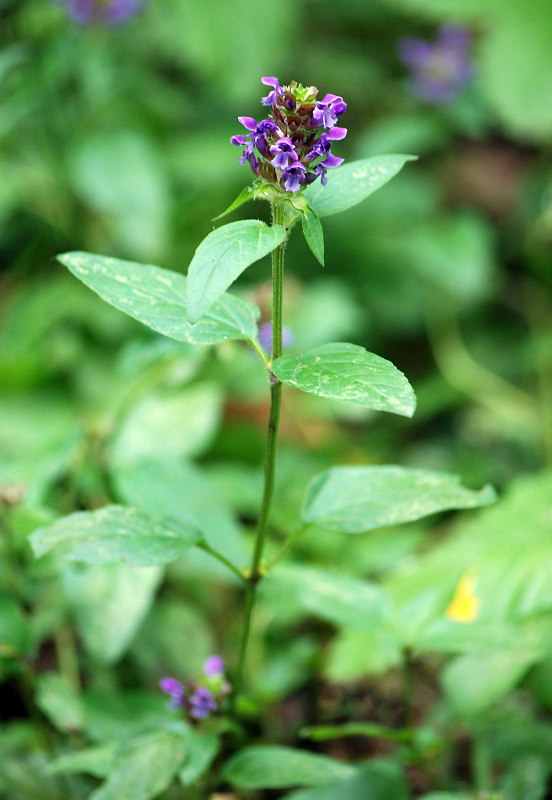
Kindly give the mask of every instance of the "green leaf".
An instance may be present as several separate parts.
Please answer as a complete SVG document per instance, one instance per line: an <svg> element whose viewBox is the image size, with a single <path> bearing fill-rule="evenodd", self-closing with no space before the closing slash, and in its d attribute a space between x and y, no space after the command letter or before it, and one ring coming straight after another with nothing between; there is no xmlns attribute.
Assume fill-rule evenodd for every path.
<svg viewBox="0 0 552 800"><path fill-rule="evenodd" d="M308 204L304 211L301 211L301 218L303 234L308 245L314 255L321 265L324 266L324 247L323 232L319 217Z"/></svg>
<svg viewBox="0 0 552 800"><path fill-rule="evenodd" d="M412 737L412 731L404 729L398 730L386 727L377 723L367 722L352 722L332 725L320 725L312 726L302 729L300 733L302 738L307 738L313 741L324 741L347 737L360 737L388 739L392 741L409 741Z"/></svg>
<svg viewBox="0 0 552 800"><path fill-rule="evenodd" d="M409 417L413 415L416 403L414 392L405 376L390 362L374 354L368 352L362 347L347 343L334 343L321 346L299 356L287 355L278 358L272 365L272 371L282 382L306 392L323 397L347 401L376 410L381 410Z"/></svg>
<svg viewBox="0 0 552 800"><path fill-rule="evenodd" d="M348 466L332 468L315 477L308 486L301 519L306 523L316 523L325 527L350 533L359 533L377 528L416 520L431 514L446 510L478 507L492 503L495 499L494 489L487 485L478 492L461 487L459 476L419 469L388 465L384 466Z"/></svg>
<svg viewBox="0 0 552 800"><path fill-rule="evenodd" d="M213 218L213 222L227 215L239 207L246 202L256 197L258 192L258 187L254 185L245 187L231 204L220 214Z"/></svg>
<svg viewBox="0 0 552 800"><path fill-rule="evenodd" d="M200 539L200 534L188 524L172 519L153 516L129 507L111 505L92 512L77 512L58 520L51 525L39 529L30 536L31 544L37 558L53 548L66 559L97 564L102 564L120 561L136 566L151 566L173 561L192 547Z"/></svg>
<svg viewBox="0 0 552 800"><path fill-rule="evenodd" d="M99 565L85 564L66 564L63 574L63 590L78 631L88 653L103 664L111 664L119 660L128 648L150 607L163 574L161 566L145 567L132 567L120 563Z"/></svg>
<svg viewBox="0 0 552 800"><path fill-rule="evenodd" d="M354 776L345 781L331 785L302 790L286 795L285 800L406 800L409 795L400 766L388 760L374 759L359 768Z"/></svg>
<svg viewBox="0 0 552 800"><path fill-rule="evenodd" d="M291 564L279 565L267 578L267 583L273 582L279 590L285 592L287 598L292 598L305 610L339 625L357 628L369 628L382 623L388 612L388 604L385 596L380 588L374 584L349 576L341 575L316 567L306 567Z"/></svg>
<svg viewBox="0 0 552 800"><path fill-rule="evenodd" d="M211 232L199 245L189 266L186 297L188 314L191 321L196 322L209 310L212 305L241 274L250 265L274 250L286 237L286 229L279 225L269 226L258 220L244 220L227 224Z"/></svg>
<svg viewBox="0 0 552 800"><path fill-rule="evenodd" d="M16 657L25 652L28 648L30 635L28 622L19 606L11 596L3 592L0 592L0 658L9 658Z"/></svg>
<svg viewBox="0 0 552 800"><path fill-rule="evenodd" d="M329 172L327 184L324 188L319 181L306 188L304 194L309 204L319 217L327 216L344 211L358 204L386 183L398 173L407 161L417 160L415 156L405 155L386 155L359 160L345 164Z"/></svg>
<svg viewBox="0 0 552 800"><path fill-rule="evenodd" d="M63 732L73 732L82 731L84 724L84 712L80 696L75 688L70 685L62 674L55 672L50 672L40 675L37 681L37 687L36 702L38 706L57 729Z"/></svg>
<svg viewBox="0 0 552 800"><path fill-rule="evenodd" d="M116 761L115 769L104 784L90 795L90 800L151 800L166 790L172 782L184 758L186 740L184 736L160 730L138 737L130 743Z"/></svg>
<svg viewBox="0 0 552 800"><path fill-rule="evenodd" d="M236 787L243 789L281 788L297 786L316 786L335 781L344 780L354 775L357 771L356 767L327 757L286 747L270 746L251 746L240 751L227 762L222 771L222 777Z"/></svg>
<svg viewBox="0 0 552 800"><path fill-rule="evenodd" d="M115 761L117 746L113 743L87 748L73 753L69 753L54 760L47 768L48 774L73 773L84 773L93 775L99 778L103 778L107 776L111 770Z"/></svg>
<svg viewBox="0 0 552 800"><path fill-rule="evenodd" d="M257 320L260 313L257 307L242 298L227 294L220 297L206 316L193 325L187 311L186 294L186 279L183 275L151 265L147 265L81 252L73 252L58 256L58 260L78 278L107 302L159 333L175 340L197 345L210 345L233 339L255 340L257 333Z"/></svg>
<svg viewBox="0 0 552 800"><path fill-rule="evenodd" d="M188 733L185 759L183 767L178 773L178 777L181 783L186 786L190 786L202 776L209 767L218 753L220 746L220 737L211 732L200 732L192 728Z"/></svg>
<svg viewBox="0 0 552 800"><path fill-rule="evenodd" d="M461 714L467 716L479 714L515 687L536 657L533 650L487 650L458 657L449 663L442 674L442 681L449 703Z"/></svg>

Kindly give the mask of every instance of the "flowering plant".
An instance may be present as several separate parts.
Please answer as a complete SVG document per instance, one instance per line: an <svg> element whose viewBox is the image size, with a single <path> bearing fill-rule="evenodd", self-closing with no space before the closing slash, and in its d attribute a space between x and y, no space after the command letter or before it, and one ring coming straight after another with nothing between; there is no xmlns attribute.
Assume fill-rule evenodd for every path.
<svg viewBox="0 0 552 800"><path fill-rule="evenodd" d="M239 159L255 172L254 185L245 188L221 217L253 199L270 202L272 225L254 218L220 225L199 244L185 276L165 269L83 252L65 253L58 260L107 302L164 336L189 345L218 346L241 341L256 354L270 397L261 497L256 525L249 533L249 559L235 557L217 520L188 493L180 503L186 475L175 486L162 475L156 496L147 463L131 504L117 503L63 517L34 531L30 541L37 557L51 551L73 561L155 568L198 552L228 575L242 611L238 636L221 644L226 664L218 654L207 658L200 678L163 677L159 683L177 717L148 717L150 728L141 719L128 743L109 752L98 768L96 748L78 755L106 781L92 796L96 800L120 800L124 795L148 800L165 792L176 776L185 787L203 778L211 792L230 785L237 790L282 789L299 784L316 787L326 783L341 796L371 796L374 775L368 769L291 748L255 746L243 747L258 711L251 690L251 642L260 585L270 576L288 593L306 594L325 620L362 615L383 620L386 598L373 586L327 570L284 563L291 548L313 525L348 535L415 520L438 511L484 505L494 500L490 486L476 492L462 487L456 476L403 466L343 465L326 470L310 480L296 527L283 542L272 541L271 519L277 466L278 434L284 387L378 411L410 417L415 411L416 397L407 377L391 362L354 343L334 342L301 353L285 352L283 295L285 247L293 225L300 220L306 241L318 261L325 262L321 219L355 206L393 178L412 157L404 155L380 156L347 163L331 153L331 144L344 138L346 131L336 125L347 106L341 96L327 94L317 101L317 90L294 82L282 87L276 78L262 79L271 88L262 103L270 109L267 119L239 118L248 133L234 136L231 143L244 148ZM257 325L261 312L251 301L226 291L246 269L270 253L272 265L272 329ZM387 797L404 795L392 780ZM221 748L225 749L216 767L210 768ZM399 654L408 667L408 651ZM476 601L468 609L477 614ZM141 766L147 757L149 770Z"/></svg>

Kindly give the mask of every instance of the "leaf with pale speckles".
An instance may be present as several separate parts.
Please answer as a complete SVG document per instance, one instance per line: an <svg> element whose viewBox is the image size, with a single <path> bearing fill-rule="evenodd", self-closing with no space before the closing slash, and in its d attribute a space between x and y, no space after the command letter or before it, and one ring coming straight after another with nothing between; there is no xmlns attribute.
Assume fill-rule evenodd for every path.
<svg viewBox="0 0 552 800"><path fill-rule="evenodd" d="M212 305L241 274L249 266L275 249L285 239L286 231L282 225L267 226L263 221L253 219L229 223L214 230L200 243L189 266L187 284L187 309L190 320L196 322L210 309Z"/></svg>
<svg viewBox="0 0 552 800"><path fill-rule="evenodd" d="M312 184L305 190L304 194L309 204L319 217L323 217L344 211L358 204L386 183L398 173L407 161L416 160L416 156L406 155L383 155L351 162L328 172L327 184L324 188L319 181Z"/></svg>
<svg viewBox="0 0 552 800"><path fill-rule="evenodd" d="M189 524L169 518L151 515L130 507L112 505L93 511L77 512L61 518L52 524L38 529L30 537L31 546L37 558L52 549L67 560L82 561L93 564L103 564L121 561L136 566L150 566L170 562L182 555L200 540L200 533Z"/></svg>
<svg viewBox="0 0 552 800"><path fill-rule="evenodd" d="M410 417L414 413L416 402L413 390L405 376L390 362L374 354L368 352L362 347L347 343L334 343L321 346L298 356L285 355L279 358L272 364L272 371L283 383L318 396L347 401L366 407Z"/></svg>
<svg viewBox="0 0 552 800"><path fill-rule="evenodd" d="M214 303L206 314L194 324L190 320L187 308L186 293L186 278L181 274L154 266L141 264L83 252L72 252L58 256L58 260L78 278L107 302L161 334L176 340L196 345L211 345L234 339L255 340L257 335L257 320L260 314L259 309L253 304L237 296L224 294Z"/></svg>
<svg viewBox="0 0 552 800"><path fill-rule="evenodd" d="M488 485L477 491L463 488L457 475L412 468L387 466L346 466L332 468L315 477L308 487L302 513L303 522L319 524L324 527L350 533L360 533L373 529L412 521L445 510L471 508L491 504L495 499L494 489Z"/></svg>

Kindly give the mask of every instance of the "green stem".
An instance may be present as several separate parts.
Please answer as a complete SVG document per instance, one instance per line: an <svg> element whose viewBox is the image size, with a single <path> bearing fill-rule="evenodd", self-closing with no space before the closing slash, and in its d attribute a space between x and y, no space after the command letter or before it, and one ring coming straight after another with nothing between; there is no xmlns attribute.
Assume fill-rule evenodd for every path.
<svg viewBox="0 0 552 800"><path fill-rule="evenodd" d="M257 586L263 575L261 563L268 527L268 522L273 495L277 447L277 439L281 406L281 383L272 372L269 372L271 400L264 468L264 487L260 513L257 526L255 542L251 565L247 578L246 609L238 666L235 681L235 695L240 693L251 626L251 620L255 603ZM272 331L273 335L272 362L281 356L282 350L282 304L285 240L272 254ZM285 217L285 204L272 204L273 224L283 224Z"/></svg>
<svg viewBox="0 0 552 800"><path fill-rule="evenodd" d="M228 559L219 552L211 547L206 541L199 541L196 546L208 553L223 564L237 576L243 584L246 580L243 572Z"/></svg>
<svg viewBox="0 0 552 800"><path fill-rule="evenodd" d="M266 565L266 572L268 572L288 551L292 546L308 529L313 523L307 523L291 534L280 550L276 554Z"/></svg>

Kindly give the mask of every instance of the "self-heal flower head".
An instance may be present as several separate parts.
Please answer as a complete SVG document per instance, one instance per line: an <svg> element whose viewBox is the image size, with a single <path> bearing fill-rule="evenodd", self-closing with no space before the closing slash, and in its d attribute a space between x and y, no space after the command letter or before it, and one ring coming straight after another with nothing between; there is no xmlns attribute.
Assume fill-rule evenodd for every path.
<svg viewBox="0 0 552 800"><path fill-rule="evenodd" d="M258 122L252 117L237 117L248 133L233 135L230 140L233 145L244 148L239 158L240 165L248 162L253 172L262 181L270 184L285 192L296 193L320 177L322 184L326 184L326 170L341 164L343 159L331 154L332 143L346 137L347 129L336 125L339 116L345 112L347 105L341 96L327 93L323 100L317 102L318 89L313 86L304 86L293 81L288 85L281 85L276 77L263 77L261 82L273 88L261 101L265 106L271 106L267 118Z"/></svg>
<svg viewBox="0 0 552 800"><path fill-rule="evenodd" d="M453 101L464 86L468 83L474 72L473 64L468 52L471 39L469 31L462 26L447 24L440 27L436 41L430 42L417 37L405 37L398 41L398 49L399 57L410 70L410 87L412 94L432 105L441 105Z"/></svg>
<svg viewBox="0 0 552 800"><path fill-rule="evenodd" d="M160 680L159 684L161 689L170 696L169 704L169 708L174 709L183 705L186 692L185 693L185 688L181 682L174 678L170 677L165 677Z"/></svg>
<svg viewBox="0 0 552 800"><path fill-rule="evenodd" d="M69 17L80 24L85 25L95 23L113 25L126 21L143 9L143 0L58 0L64 7Z"/></svg>
<svg viewBox="0 0 552 800"><path fill-rule="evenodd" d="M211 655L204 661L203 670L204 674L209 677L214 677L223 676L225 672L225 663L222 657L217 655Z"/></svg>
<svg viewBox="0 0 552 800"><path fill-rule="evenodd" d="M189 700L190 712L190 716L195 719L207 719L212 713L218 709L218 703L215 699L213 694L208 688L200 687L190 696Z"/></svg>

